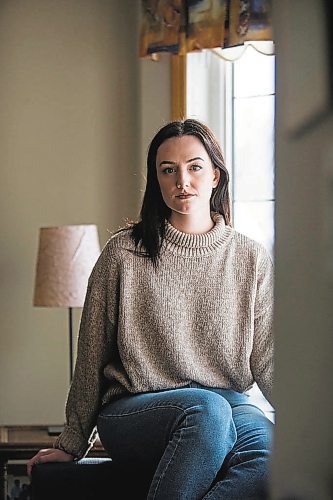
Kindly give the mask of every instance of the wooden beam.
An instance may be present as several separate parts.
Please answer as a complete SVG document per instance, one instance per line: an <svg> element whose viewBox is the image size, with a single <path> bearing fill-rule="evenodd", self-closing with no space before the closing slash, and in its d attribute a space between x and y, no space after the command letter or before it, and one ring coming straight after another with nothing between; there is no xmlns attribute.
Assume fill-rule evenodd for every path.
<svg viewBox="0 0 333 500"><path fill-rule="evenodd" d="M186 118L186 55L171 55L171 76L172 80L171 84L172 98L172 120L181 120Z"/></svg>

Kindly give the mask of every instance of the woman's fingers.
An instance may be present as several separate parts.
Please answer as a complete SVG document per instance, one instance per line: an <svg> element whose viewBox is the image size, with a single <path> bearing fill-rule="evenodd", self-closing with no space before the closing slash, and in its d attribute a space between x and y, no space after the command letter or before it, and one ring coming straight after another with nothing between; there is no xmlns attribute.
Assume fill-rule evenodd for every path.
<svg viewBox="0 0 333 500"><path fill-rule="evenodd" d="M27 471L29 478L31 475L31 470L33 465L37 463L41 463L41 462L46 460L43 458L48 456L46 455L52 455L52 449L42 449L33 457L28 461L27 466Z"/></svg>
<svg viewBox="0 0 333 500"><path fill-rule="evenodd" d="M27 466L27 473L30 478L31 476L31 472L33 465L38 463L55 462L62 462L71 461L75 458L73 456L61 450L53 448L46 449L42 449L33 457L28 461Z"/></svg>
<svg viewBox="0 0 333 500"><path fill-rule="evenodd" d="M52 453L56 450L51 448L52 449L41 449L38 453L37 455L41 456L45 456L49 454L54 454Z"/></svg>

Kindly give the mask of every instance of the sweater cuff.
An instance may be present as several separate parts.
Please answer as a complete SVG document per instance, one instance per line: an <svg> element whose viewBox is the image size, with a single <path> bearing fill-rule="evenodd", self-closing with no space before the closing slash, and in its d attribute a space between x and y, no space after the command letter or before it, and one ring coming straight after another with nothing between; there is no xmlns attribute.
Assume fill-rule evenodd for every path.
<svg viewBox="0 0 333 500"><path fill-rule="evenodd" d="M58 436L53 445L54 448L60 449L71 455L73 455L76 460L83 458L88 452L93 445L96 438L96 432L93 432L89 440L85 440L82 436L78 435L73 429L66 425L63 432Z"/></svg>

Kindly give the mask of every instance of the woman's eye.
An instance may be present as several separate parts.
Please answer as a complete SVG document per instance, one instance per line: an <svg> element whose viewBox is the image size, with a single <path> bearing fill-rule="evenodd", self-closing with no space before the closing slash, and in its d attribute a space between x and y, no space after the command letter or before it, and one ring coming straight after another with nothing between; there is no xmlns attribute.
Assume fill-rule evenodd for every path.
<svg viewBox="0 0 333 500"><path fill-rule="evenodd" d="M192 170L197 171L201 170L203 168L199 165L192 165L191 168Z"/></svg>
<svg viewBox="0 0 333 500"><path fill-rule="evenodd" d="M175 170L175 169L171 167L167 167L163 169L163 173L169 174L174 172Z"/></svg>

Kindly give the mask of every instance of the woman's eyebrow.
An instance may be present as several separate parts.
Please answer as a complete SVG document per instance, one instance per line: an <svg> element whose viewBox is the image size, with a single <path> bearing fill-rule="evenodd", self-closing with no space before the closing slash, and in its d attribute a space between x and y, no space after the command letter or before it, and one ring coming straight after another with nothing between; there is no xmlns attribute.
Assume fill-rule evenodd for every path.
<svg viewBox="0 0 333 500"><path fill-rule="evenodd" d="M164 164L171 165L177 165L177 162L169 161L170 160L165 160L161 162L160 162L159 166L166 165ZM200 160L204 162L204 159L200 157L195 157L186 161L186 163L189 163L196 160Z"/></svg>
<svg viewBox="0 0 333 500"><path fill-rule="evenodd" d="M194 158L187 160L186 164L187 163L192 162L192 161L199 160L204 161L204 159L200 157L194 157Z"/></svg>
<svg viewBox="0 0 333 500"><path fill-rule="evenodd" d="M171 161L166 160L161 162L160 162L159 166L161 166L165 164L170 165L175 165L178 163Z"/></svg>

